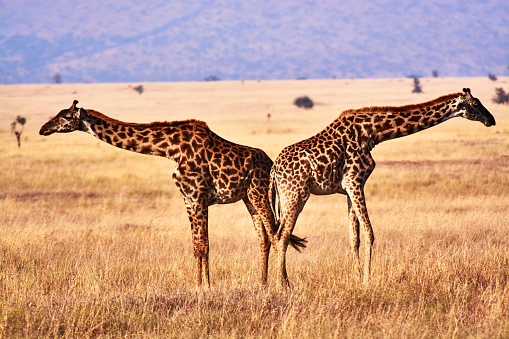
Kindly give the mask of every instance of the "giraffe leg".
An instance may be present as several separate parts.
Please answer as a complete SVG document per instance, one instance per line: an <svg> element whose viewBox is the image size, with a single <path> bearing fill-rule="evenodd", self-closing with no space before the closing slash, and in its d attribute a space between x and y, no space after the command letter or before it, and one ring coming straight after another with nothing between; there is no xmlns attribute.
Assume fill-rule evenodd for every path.
<svg viewBox="0 0 509 339"><path fill-rule="evenodd" d="M201 286L202 282L202 262L201 257L200 257L195 254L199 251L196 245L194 244L193 243L193 247L195 262L195 287L198 288Z"/></svg>
<svg viewBox="0 0 509 339"><path fill-rule="evenodd" d="M195 283L196 287L200 287L203 283L208 288L210 288L208 254L209 256L208 227L208 208L206 204L197 203L187 205L188 216L191 224L193 243L193 249L195 260Z"/></svg>
<svg viewBox="0 0 509 339"><path fill-rule="evenodd" d="M288 245L288 240L286 237L282 237L277 243L278 268L278 285L283 289L289 289L290 285L288 277L286 270L286 253Z"/></svg>
<svg viewBox="0 0 509 339"><path fill-rule="evenodd" d="M359 248L360 246L359 225L359 221L354 211L350 197L347 197L348 203L349 232L350 246L353 258L354 266L354 270L361 278L362 272L360 266Z"/></svg>
<svg viewBox="0 0 509 339"><path fill-rule="evenodd" d="M288 276L286 269L286 253L297 219L309 197L311 193L306 179L301 177L299 183L284 178L288 173L284 173L275 173L271 180L271 190L269 196L272 206L277 200L280 204L280 216L278 222L279 227L274 232L273 240L278 258L278 285L285 289L290 287ZM274 189L272 182L277 182L278 189ZM270 197L274 193L276 194L270 198Z"/></svg>
<svg viewBox="0 0 509 339"><path fill-rule="evenodd" d="M285 289L290 288L290 284L286 268L286 254L289 243L289 238L293 230L298 216L302 210L303 204L297 204L296 208L292 209L293 213L287 216L283 212L283 215L280 221L281 223L279 230L275 236L276 240L276 250L278 258L278 285Z"/></svg>
<svg viewBox="0 0 509 339"><path fill-rule="evenodd" d="M347 192L352 205L352 209L356 216L360 225L363 235L365 244L364 267L363 282L366 283L370 280L371 266L372 248L374 241L374 237L365 202L365 198L362 186L355 186L351 187L347 187Z"/></svg>
<svg viewBox="0 0 509 339"><path fill-rule="evenodd" d="M243 199L244 202L253 220L254 226L258 236L260 246L261 256L261 281L263 286L267 286L268 266L268 262L270 250L271 245L266 231L263 223L262 217L257 211L253 205L248 199Z"/></svg>

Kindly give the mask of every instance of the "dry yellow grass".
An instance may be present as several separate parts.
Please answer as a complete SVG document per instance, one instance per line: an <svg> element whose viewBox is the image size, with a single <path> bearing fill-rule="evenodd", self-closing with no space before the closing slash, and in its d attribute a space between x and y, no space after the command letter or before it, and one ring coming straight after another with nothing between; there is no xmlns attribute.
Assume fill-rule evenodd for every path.
<svg viewBox="0 0 509 339"><path fill-rule="evenodd" d="M509 337L509 108L490 103L495 87L506 86L507 77L495 83L486 78L423 79L424 95L411 94L411 79L231 82L175 83L147 83L141 96L126 84L0 85L0 335L7 337L340 337ZM48 118L78 99L83 107L93 108L121 120L140 122L193 118L204 119L215 132L232 141L262 148L274 159L283 147L319 132L345 109L373 105L400 105L425 101L460 90L468 86L494 115L498 125L491 128L458 118L423 132L379 145L372 151L378 165L366 186L367 203L376 236L372 281L365 286L354 276L349 251L345 196L311 197L300 217L294 233L308 237L308 247L301 255L292 250L287 259L292 293L276 292L272 258L268 289L260 288L258 242L247 212L241 203L210 208L211 268L212 290L203 292L192 288L193 263L190 232L184 205L170 177L174 164L166 159L140 155L117 149L81 132L41 138L36 132ZM9 124L18 114L28 118L20 150L10 133ZM308 94L317 104L307 112L292 105L294 97Z"/></svg>

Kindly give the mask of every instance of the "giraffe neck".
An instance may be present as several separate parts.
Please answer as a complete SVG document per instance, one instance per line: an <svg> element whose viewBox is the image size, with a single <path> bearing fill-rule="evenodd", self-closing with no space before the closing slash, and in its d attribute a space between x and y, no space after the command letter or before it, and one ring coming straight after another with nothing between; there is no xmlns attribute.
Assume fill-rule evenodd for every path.
<svg viewBox="0 0 509 339"><path fill-rule="evenodd" d="M160 122L145 124L127 123L110 118L96 111L90 110L83 110L82 115L82 126L81 130L90 134L103 141L116 147L138 153L160 156L170 158L176 160L180 158L183 148L183 144L191 142L192 136L191 130L193 124L200 124L206 127L205 123L193 120L173 122Z"/></svg>
<svg viewBox="0 0 509 339"><path fill-rule="evenodd" d="M351 125L359 133L370 142L373 146L381 142L409 135L434 126L455 116L458 111L458 98L460 94L451 94L422 104L397 107L372 107L346 111L342 113L339 119L339 124Z"/></svg>

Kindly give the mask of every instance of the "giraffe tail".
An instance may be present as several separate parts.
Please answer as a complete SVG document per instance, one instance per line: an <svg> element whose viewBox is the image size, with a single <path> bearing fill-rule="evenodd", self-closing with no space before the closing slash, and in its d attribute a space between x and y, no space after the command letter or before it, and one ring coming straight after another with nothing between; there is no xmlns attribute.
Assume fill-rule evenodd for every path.
<svg viewBox="0 0 509 339"><path fill-rule="evenodd" d="M306 245L308 241L307 242L306 238L302 238L295 235L291 234L289 238L289 243L294 249L300 253L307 245Z"/></svg>
<svg viewBox="0 0 509 339"><path fill-rule="evenodd" d="M272 200L271 208L276 220L272 227L274 234L277 234L280 230L281 209L281 205L280 196L275 175L272 174L270 184L270 192ZM291 246L300 253L306 246L307 242L306 238L302 238L292 234L289 237L289 245Z"/></svg>

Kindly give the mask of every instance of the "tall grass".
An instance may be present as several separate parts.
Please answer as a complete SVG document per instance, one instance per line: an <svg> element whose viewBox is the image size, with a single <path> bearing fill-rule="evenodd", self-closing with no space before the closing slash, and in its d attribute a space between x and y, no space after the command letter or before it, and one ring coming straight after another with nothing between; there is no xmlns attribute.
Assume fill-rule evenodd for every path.
<svg viewBox="0 0 509 339"><path fill-rule="evenodd" d="M261 287L258 242L249 216L242 203L210 207L211 291L198 290L193 287L193 260L190 229L184 205L171 179L172 163L168 160L129 153L98 142L89 136L76 133L41 138L27 128L28 139L19 151L6 128L0 131L0 336L5 337L43 338L48 337L227 337L340 337L509 338L509 217L508 212L509 172L507 118L497 112L497 127L493 129L461 122L430 130L424 134L382 144L373 151L377 166L366 186L367 203L376 238L371 282L364 285L354 273L349 249L346 198L342 196L311 197L297 223L295 234L309 238L308 248L302 253L288 252L288 267L292 290L281 293L275 284L275 259L270 259L269 288ZM297 138L306 131L305 118L280 135L265 129L255 134L269 154L276 154L292 138ZM232 116L213 116L211 124L229 131ZM270 102L274 88L269 88L263 98ZM321 123L326 124L328 117L320 112ZM247 116L250 126L258 123ZM148 84L145 94L152 95Z"/></svg>

